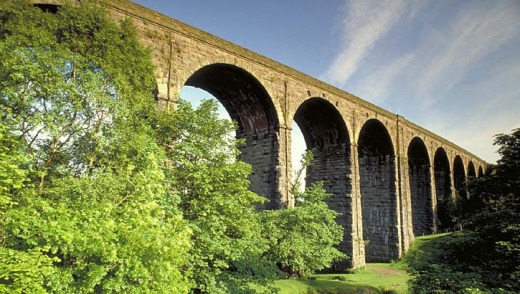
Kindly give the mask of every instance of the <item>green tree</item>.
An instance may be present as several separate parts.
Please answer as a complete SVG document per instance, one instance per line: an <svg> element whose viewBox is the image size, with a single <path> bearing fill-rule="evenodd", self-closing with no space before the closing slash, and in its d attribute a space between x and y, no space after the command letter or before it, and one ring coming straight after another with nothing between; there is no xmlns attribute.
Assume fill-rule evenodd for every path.
<svg viewBox="0 0 520 294"><path fill-rule="evenodd" d="M157 112L152 94L155 84L149 52L140 46L134 29L128 19L116 25L94 0L62 5L56 14L48 13L21 0L0 0L0 142L0 258L0 291L16 293L167 292L244 293L253 292L256 284L268 284L281 274L275 264L284 264L290 251L287 240L303 243L282 269L289 268L300 275L325 267L330 260L341 255L329 247L339 242L341 230L333 221L335 215L323 201L325 194L319 186L300 195L296 208L274 214L257 212L256 207L267 200L249 191L250 166L236 159L240 142L227 135L236 126L217 118L215 105L207 101L196 111L182 101L175 111ZM276 238L268 237L266 228L281 220L286 214L292 219L279 230L273 227Z"/></svg>
<svg viewBox="0 0 520 294"><path fill-rule="evenodd" d="M62 5L56 14L47 13L23 1L0 0L0 103L2 126L0 212L1 243L0 290L16 293L39 292L89 293L94 292L188 292L191 286L188 273L184 272L185 258L191 245L191 232L169 193L165 174L166 156L156 142L156 134L149 121L156 113L152 91L155 86L149 52L140 46L134 29L128 20L115 25L103 10L92 1L83 1L77 5Z"/></svg>
<svg viewBox="0 0 520 294"><path fill-rule="evenodd" d="M171 191L179 196L181 209L193 232L192 241L194 245L189 253L188 271L192 272L197 285L195 291L206 293L243 293L252 292L251 285L256 284L263 284L276 278L278 273L274 265L262 257L268 245L261 235L260 219L255 207L267 200L250 191L248 177L251 172L251 166L236 159L239 153L238 144L242 143L228 134L236 129L232 122L218 118L216 102L204 101L196 110L187 102L181 101L175 111L164 111L160 113L159 129L160 145L164 147L170 161L167 177L170 181Z"/></svg>
<svg viewBox="0 0 520 294"><path fill-rule="evenodd" d="M484 283L493 288L501 288L514 292L520 291L520 129L516 129L510 134L500 134L496 136L495 145L499 146L498 152L501 156L492 174L472 183L469 187L470 197L466 204L465 222L467 230L473 232L477 237L474 254L480 265L479 269L482 274Z"/></svg>
<svg viewBox="0 0 520 294"><path fill-rule="evenodd" d="M291 190L295 200L295 207L272 211L266 211L262 213L264 236L269 242L269 249L266 253L266 257L276 263L280 270L284 272L287 277L300 277L307 276L317 271L331 267L334 261L339 261L347 257L336 248L341 241L343 234L342 227L335 222L338 213L329 208L325 200L329 195L325 190L321 182L316 183L300 192L300 179L302 172L312 160L312 153L307 152L302 159L302 168L297 174L296 180Z"/></svg>

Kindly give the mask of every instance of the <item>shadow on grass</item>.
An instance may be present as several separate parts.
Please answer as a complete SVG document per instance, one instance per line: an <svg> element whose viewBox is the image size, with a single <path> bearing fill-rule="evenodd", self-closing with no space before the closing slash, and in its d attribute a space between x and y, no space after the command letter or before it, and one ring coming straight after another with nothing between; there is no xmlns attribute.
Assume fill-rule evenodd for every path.
<svg viewBox="0 0 520 294"><path fill-rule="evenodd" d="M354 285L350 285L346 283L341 281L325 280L301 280L301 284L302 283L312 288L318 289L320 290L309 289L305 294L335 294L366 293L385 293L380 288L368 285L362 285L358 284Z"/></svg>
<svg viewBox="0 0 520 294"><path fill-rule="evenodd" d="M408 275L399 272L396 276L381 277L377 272L370 270L361 270L351 274L318 274L309 279L289 280L281 280L277 282L277 286L280 287L280 294L292 294L296 293L301 294L338 294L355 293L359 294L370 293L406 293L406 282Z"/></svg>
<svg viewBox="0 0 520 294"><path fill-rule="evenodd" d="M474 238L469 234L465 234L462 232L453 232L416 238L409 252L403 257L403 262L413 269L420 269L421 267L437 263L450 263L457 262L454 258L454 256L461 255L451 251L453 250L450 245L454 243L461 244L467 243L468 247L472 242Z"/></svg>

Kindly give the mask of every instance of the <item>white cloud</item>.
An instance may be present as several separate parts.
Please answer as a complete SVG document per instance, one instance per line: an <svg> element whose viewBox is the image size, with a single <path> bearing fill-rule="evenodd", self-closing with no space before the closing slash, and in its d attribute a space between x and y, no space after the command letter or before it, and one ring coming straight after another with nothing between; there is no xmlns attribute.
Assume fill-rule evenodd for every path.
<svg viewBox="0 0 520 294"><path fill-rule="evenodd" d="M475 2L462 9L461 13L453 23L439 24L436 29L438 34L432 34L417 54L430 57L424 68L424 74L419 81L417 94L420 98L425 109L434 104L440 94L449 90L472 71L476 64L498 50L518 35L520 27L518 9L511 9L512 2L507 1L498 1L485 5Z"/></svg>
<svg viewBox="0 0 520 294"><path fill-rule="evenodd" d="M375 104L379 105L389 98L389 94L396 84L396 80L405 67L408 65L414 56L410 54L406 54L399 57L387 64L376 69L376 70L365 76L359 81L358 86L351 90L361 97Z"/></svg>
<svg viewBox="0 0 520 294"><path fill-rule="evenodd" d="M499 133L508 133L513 129L520 127L520 117L518 113L520 106L520 87L518 87L518 78L520 74L520 58L516 58L508 63L496 65L488 74L485 80L480 83L467 85L461 90L460 94L465 97L469 97L465 110L459 109L436 111L435 116L437 121L443 123L440 129L444 136L489 162L495 162L498 158L496 151L497 147L493 146L494 136ZM428 124L434 122L430 120Z"/></svg>
<svg viewBox="0 0 520 294"><path fill-rule="evenodd" d="M404 116L490 162L497 161L496 147L492 145L494 135L520 126L520 89L517 84L520 73L520 55L513 50L520 45L520 6L517 0L491 2L481 1L448 3L431 1L418 3L411 0L401 0L397 2L349 2L349 11L345 16L345 42L336 58L325 74L328 81L340 86L349 85L348 90L367 100L391 110L396 109Z"/></svg>
<svg viewBox="0 0 520 294"><path fill-rule="evenodd" d="M389 1L369 0L365 1L357 0L352 0L347 3L348 12L344 20L345 35L343 44L338 55L325 73L324 79L336 85L343 85L357 70L362 63L364 59L374 47L377 41L390 31L393 26L401 17L405 11L405 0Z"/></svg>

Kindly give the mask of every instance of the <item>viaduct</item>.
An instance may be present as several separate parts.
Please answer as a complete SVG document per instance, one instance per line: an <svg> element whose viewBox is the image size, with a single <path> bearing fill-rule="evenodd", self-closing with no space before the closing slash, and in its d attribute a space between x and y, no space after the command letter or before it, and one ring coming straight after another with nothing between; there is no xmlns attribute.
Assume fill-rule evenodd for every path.
<svg viewBox="0 0 520 294"><path fill-rule="evenodd" d="M308 169L307 184L321 180L331 196L327 203L341 215L336 220L344 227L344 240L339 248L350 257L349 266L359 267L368 262L397 260L406 252L415 236L430 234L447 228L450 222L446 218L446 204L458 194L464 192L468 178L483 176L487 168L486 162L462 148L398 115L376 106L355 96L265 57L154 11L125 0L109 0L102 2L114 19L131 18L137 28L142 43L151 49L153 60L156 66L157 96L159 107L173 107L178 102L181 88L185 85L201 88L214 95L224 106L232 118L238 122L237 136L245 139L246 143L242 150L241 160L252 164L251 189L270 200L267 208L272 209L292 206L294 201L289 192L291 176L291 124L294 119L302 131L308 149L313 151L314 159ZM40 5L59 5L59 0L33 1Z"/></svg>

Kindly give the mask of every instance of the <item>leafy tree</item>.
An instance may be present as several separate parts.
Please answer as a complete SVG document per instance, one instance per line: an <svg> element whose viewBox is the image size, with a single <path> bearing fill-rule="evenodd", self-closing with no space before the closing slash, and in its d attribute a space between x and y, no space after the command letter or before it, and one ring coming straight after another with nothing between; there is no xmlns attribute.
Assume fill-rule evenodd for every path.
<svg viewBox="0 0 520 294"><path fill-rule="evenodd" d="M469 187L471 196L466 213L466 228L478 237L474 253L481 263L483 282L493 288L501 288L515 292L520 291L520 129L516 129L510 134L500 134L496 136L495 144L500 146L498 150L501 157L494 169L494 173L475 182Z"/></svg>
<svg viewBox="0 0 520 294"><path fill-rule="evenodd" d="M40 248L23 251L19 251L1 246L0 251L0 287L0 293L11 292L15 292L19 289L25 288L26 292L39 293L44 292L43 284L45 277L49 276L54 273L52 265L53 259L45 254L49 248ZM28 173L19 166L26 162L17 140L12 135L9 131L7 125L1 123L0 128L0 223L3 224L5 220L5 212L10 208L17 204L13 198L13 194L17 191L23 188ZM4 226L0 226L0 244L4 244L8 240L8 236ZM3 283L8 280L10 285Z"/></svg>
<svg viewBox="0 0 520 294"><path fill-rule="evenodd" d="M234 125L217 119L215 105L208 101L195 111L187 103L181 103L175 112L156 112L152 93L155 86L149 52L140 46L134 29L128 20L115 25L95 1L82 1L73 6L66 3L54 14L45 12L23 0L0 0L0 157L0 291L16 293L164 292L181 293L189 292L224 293L252 292L255 284L267 284L281 274L275 264L301 275L324 267L341 254L329 247L339 242L340 228L333 221L335 214L324 204L325 192L318 186L298 196L297 207L286 211L260 213L255 210L265 199L248 190L251 167L237 160L239 142L227 135ZM293 252L289 245L291 240L306 243ZM263 228L272 228L274 239ZM283 224L285 215L292 221Z"/></svg>
<svg viewBox="0 0 520 294"><path fill-rule="evenodd" d="M246 163L236 160L239 153L238 146L239 142L228 134L236 128L232 122L218 118L216 102L204 101L198 109L193 109L188 102L181 101L176 110L160 112L159 131L158 129L160 145L164 147L170 161L167 177L173 192L179 196L181 209L193 232L192 241L194 245L189 253L188 271L192 273L197 285L195 291L207 293L242 293L252 291L250 287L256 283L264 284L276 278L278 273L274 265L261 257L268 245L262 237L260 219L254 207L267 200L250 191L248 177L252 168Z"/></svg>
<svg viewBox="0 0 520 294"><path fill-rule="evenodd" d="M335 222L338 213L330 209L324 200L330 196L324 189L321 182L316 183L300 192L300 176L312 159L312 153L307 152L302 159L302 168L297 174L297 178L291 192L295 198L295 207L281 210L262 212L264 231L264 237L269 241L270 247L266 254L267 258L274 261L280 269L289 277L303 277L331 266L333 262L345 259L345 255L335 248L342 241L342 227Z"/></svg>
<svg viewBox="0 0 520 294"><path fill-rule="evenodd" d="M152 92L154 88L153 69L148 51L139 45L134 29L128 20L116 26L106 13L91 1L82 1L78 6L63 5L56 14L46 13L24 1L0 0L0 80L1 138L0 215L1 241L0 290L17 293L44 292L86 293L91 292L186 292L190 289L189 274L183 271L191 233L168 191L165 174L166 158L156 139L150 120L156 113Z"/></svg>

